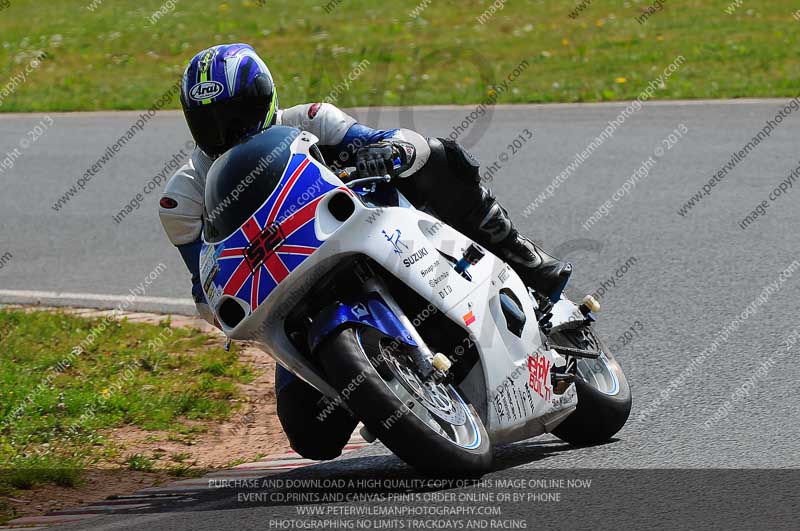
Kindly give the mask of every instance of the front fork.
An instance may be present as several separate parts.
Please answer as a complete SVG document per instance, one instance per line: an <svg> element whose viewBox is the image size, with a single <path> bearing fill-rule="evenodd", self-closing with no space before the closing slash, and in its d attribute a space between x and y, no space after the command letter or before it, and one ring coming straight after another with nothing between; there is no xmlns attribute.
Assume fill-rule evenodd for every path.
<svg viewBox="0 0 800 531"><path fill-rule="evenodd" d="M336 302L321 309L311 321L311 326L308 332L309 349L313 352L325 338L348 323L370 326L392 338L411 347L408 351L418 376L424 380L432 376L443 377L449 368L451 362L442 354L434 354L418 332L415 325L408 317L379 276L374 275L369 268L365 269L356 264L356 273L360 281L359 292L346 297L346 302Z"/></svg>
<svg viewBox="0 0 800 531"><path fill-rule="evenodd" d="M410 349L410 353L422 379L426 379L430 377L436 369L433 364L434 358L434 354L427 345L412 323L386 287L378 280L373 276L365 282L364 286L367 292L377 292L389 308L402 324L411 338L416 344L418 348Z"/></svg>

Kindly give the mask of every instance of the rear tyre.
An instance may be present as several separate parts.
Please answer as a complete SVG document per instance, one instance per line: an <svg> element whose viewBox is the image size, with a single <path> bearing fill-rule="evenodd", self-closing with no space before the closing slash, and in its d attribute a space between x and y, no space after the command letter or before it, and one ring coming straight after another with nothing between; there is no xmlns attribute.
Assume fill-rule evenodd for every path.
<svg viewBox="0 0 800 531"><path fill-rule="evenodd" d="M377 437L395 454L417 470L428 474L477 477L490 470L493 458L490 440L478 415L453 386L420 381L410 366L409 360L392 338L370 327L356 327L343 330L325 340L318 350L319 358L330 383L336 388L349 407L373 435Z"/></svg>
<svg viewBox="0 0 800 531"><path fill-rule="evenodd" d="M620 366L603 342L592 330L590 336L602 353L598 359L577 358L577 376L575 382L578 399L577 409L551 432L562 440L571 444L582 446L604 443L612 437L623 427L629 416L632 404L631 392L626 378Z"/></svg>

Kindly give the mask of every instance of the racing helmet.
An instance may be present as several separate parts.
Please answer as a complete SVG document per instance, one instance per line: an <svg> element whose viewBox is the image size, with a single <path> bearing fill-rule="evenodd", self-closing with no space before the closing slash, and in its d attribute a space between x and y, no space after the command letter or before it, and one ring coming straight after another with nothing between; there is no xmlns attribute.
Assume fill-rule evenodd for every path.
<svg viewBox="0 0 800 531"><path fill-rule="evenodd" d="M248 44L237 43L217 45L197 53L190 61L183 75L181 90L181 104L190 131L199 148L214 159L246 137L259 132L274 124L278 107L278 100L272 76L266 64Z"/></svg>

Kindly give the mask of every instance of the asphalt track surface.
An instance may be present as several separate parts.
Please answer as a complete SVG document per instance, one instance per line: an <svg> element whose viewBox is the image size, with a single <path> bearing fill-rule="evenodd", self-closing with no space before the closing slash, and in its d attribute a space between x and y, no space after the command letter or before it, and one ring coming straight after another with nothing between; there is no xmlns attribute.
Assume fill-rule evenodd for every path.
<svg viewBox="0 0 800 531"><path fill-rule="evenodd" d="M486 478L523 477L555 478L577 469L661 469L798 468L800 461L796 347L787 348L787 338L798 327L796 305L800 290L800 270L787 276L743 318L741 312L798 257L800 215L794 186L772 202L767 195L798 166L799 116L789 116L684 217L676 212L783 107L784 101L652 103L630 116L531 216L522 212L625 106L618 104L497 107L461 138L485 165L502 160L491 186L523 231L576 264L570 295L596 291L604 280L614 276L617 283L603 294L600 329L609 340L631 383L635 406L627 425L612 442L598 447L574 449L548 436L497 449L497 470ZM186 298L190 282L178 255L165 238L156 215L157 193L145 195L143 206L117 224L112 219L190 138L178 112L159 114L58 213L50 207L133 121L137 113L52 114L52 127L0 175L0 255L12 253L0 270L0 290L36 290L125 295L162 262L168 267L146 290L146 296ZM749 489L772 474L758 471L753 478L698 471L652 476L620 473L603 483L602 473L595 470L568 476L598 478L592 490L597 496L617 496L621 507L638 507L638 525L661 527L666 511L702 514L685 484ZM221 491L208 498L146 515L102 517L76 527L90 529L219 529L280 528L270 518L320 519L298 516L296 504L243 503L235 492ZM293 473L294 478L414 478L412 471L378 444L342 459ZM356 117L375 126L410 126L430 136L445 136L473 110L469 107L354 110ZM588 527L597 516L579 506L588 500L576 495L567 504L511 504L502 517L528 519L528 527L582 527L568 518L579 513ZM638 185L587 231L582 225L660 145L665 150ZM3 151L12 149L44 115L8 115L0 117ZM660 403L656 398L727 326L726 340ZM765 214L743 231L738 223L763 200L770 202ZM674 487L667 496L689 497L660 506L653 485ZM515 155L508 146L527 129L534 134ZM619 337L632 327L639 332L630 342ZM669 133L686 130L668 150ZM743 524L747 517L728 511L731 521ZM618 268L627 261L627 270L618 276Z"/></svg>

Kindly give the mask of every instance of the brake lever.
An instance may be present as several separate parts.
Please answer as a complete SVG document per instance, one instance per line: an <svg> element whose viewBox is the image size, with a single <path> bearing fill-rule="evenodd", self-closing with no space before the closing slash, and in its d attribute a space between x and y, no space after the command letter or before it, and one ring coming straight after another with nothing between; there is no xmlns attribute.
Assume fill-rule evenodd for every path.
<svg viewBox="0 0 800 531"><path fill-rule="evenodd" d="M362 187L367 184L383 182L387 183L391 181L392 177L388 174L381 177L376 176L356 179L345 183L348 188L352 188L361 186Z"/></svg>

